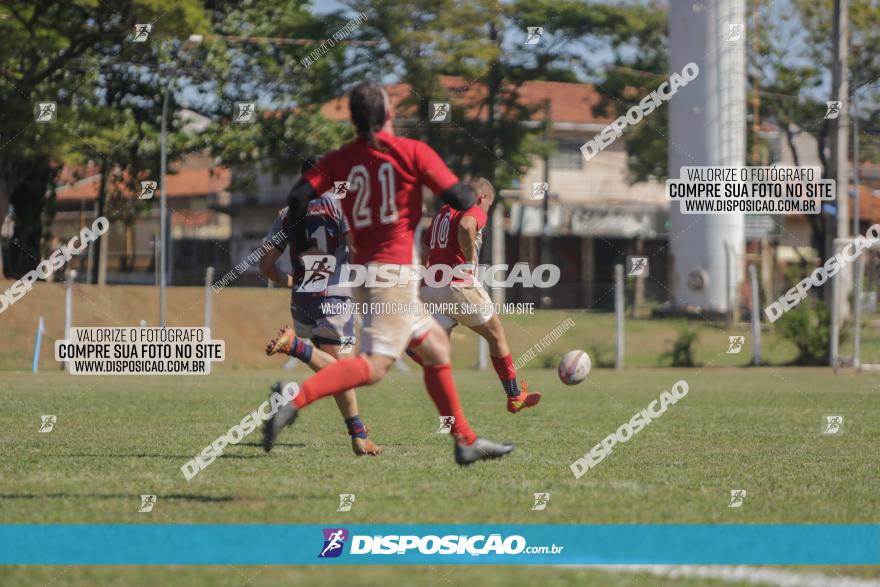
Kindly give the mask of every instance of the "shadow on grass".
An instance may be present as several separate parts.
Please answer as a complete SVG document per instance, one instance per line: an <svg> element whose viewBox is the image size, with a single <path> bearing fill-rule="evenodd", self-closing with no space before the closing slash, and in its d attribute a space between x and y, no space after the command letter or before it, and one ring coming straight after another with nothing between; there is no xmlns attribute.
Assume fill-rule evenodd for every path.
<svg viewBox="0 0 880 587"><path fill-rule="evenodd" d="M121 499L132 500L140 497L129 494L86 494L56 493L54 494L0 494L0 499L75 499L86 498L109 499ZM236 497L228 496L192 495L174 494L164 494L160 496L163 501L174 500L181 501L204 502L228 502L235 501Z"/></svg>
<svg viewBox="0 0 880 587"><path fill-rule="evenodd" d="M188 454L165 454L143 453L120 453L106 454L84 453L68 453L64 454L55 454L46 456L67 457L94 458L152 458L182 460L187 461L191 459L198 453ZM262 451L258 454L240 454L227 452L233 447L227 447L224 453L218 458L246 459L263 458L264 454ZM304 448L307 446L303 443L277 443L275 447L294 448ZM241 443L237 446L261 447L260 443Z"/></svg>
<svg viewBox="0 0 880 587"><path fill-rule="evenodd" d="M282 443L278 442L273 446L278 447L301 448L306 448L306 444L302 443ZM262 449L262 444L258 442L242 442L236 446L241 446L258 447Z"/></svg>

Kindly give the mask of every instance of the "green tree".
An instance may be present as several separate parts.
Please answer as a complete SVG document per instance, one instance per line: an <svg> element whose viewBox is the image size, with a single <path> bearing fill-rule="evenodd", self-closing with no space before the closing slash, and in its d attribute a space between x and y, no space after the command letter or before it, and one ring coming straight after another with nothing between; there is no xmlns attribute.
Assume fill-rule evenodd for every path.
<svg viewBox="0 0 880 587"><path fill-rule="evenodd" d="M275 177L297 174L303 158L335 148L352 136L349 126L331 121L320 115L320 107L341 93L345 56L344 40L311 64L303 61L346 23L347 19L339 15L315 16L310 10L310 4L294 0L254 0L244 3L229 1L215 2L213 8L213 27L218 36L210 39L197 49L200 56L202 74L210 77L214 90L208 102L195 109L212 119L212 125L196 139L196 146L206 147L223 163L236 168L234 188L252 192L257 172L269 172ZM237 124L232 121L235 102L257 102L258 116L254 124Z"/></svg>
<svg viewBox="0 0 880 587"><path fill-rule="evenodd" d="M0 31L5 41L0 47L0 99L4 105L4 115L0 120L0 151L0 218L12 202L15 212L15 249L11 255L16 273L24 272L37 263L40 255L41 218L46 201L45 195L59 167L56 162L76 152L80 138L74 130L80 106L102 103L100 80L110 68L137 59L138 53L162 36L193 32L204 23L200 4L195 0L184 0L171 4L158 0L122 0L109 7L99 0L48 1L9 0L0 7ZM57 102L57 121L53 124L35 123L34 110L37 101ZM157 23L149 43L133 43L134 24ZM123 92L130 97L133 92L127 88ZM103 102L106 107L113 108L115 104ZM157 91L152 87L145 98Z"/></svg>
<svg viewBox="0 0 880 587"><path fill-rule="evenodd" d="M749 34L752 41L749 46L750 82L753 91L758 89L759 113L760 120L770 120L776 123L793 155L793 165L801 165L801 155L796 144L797 135L801 132L808 132L816 136L819 146L818 154L827 176L828 168L824 146L827 142L830 126L823 116L825 111L824 104L809 95L821 85L823 72L816 62L794 59L803 38L782 32L800 26L797 11L774 15L774 8L768 0L757 0L751 6L754 14L750 22ZM811 228L811 245L821 252L825 245L825 215L806 215ZM760 141L750 126L749 141L753 148L752 153L761 152ZM762 158L753 156L750 164L759 165L769 163Z"/></svg>
<svg viewBox="0 0 880 587"><path fill-rule="evenodd" d="M828 96L823 95L823 83L830 78L832 54L832 22L833 0L792 0L793 11L780 11L778 6L768 0L753 0L751 7L757 17L751 20L750 32L758 41L751 46L749 57L752 73L752 83L757 84L760 92L760 115L762 120L771 120L779 127L792 153L795 165L799 165L805 153L800 152L795 142L796 134L803 132L813 135L817 142L817 154L825 176L829 176L830 166L827 150L830 146L832 126L824 117ZM851 51L849 66L857 81L850 89L851 95L856 88L867 95L863 103L870 104L880 85L880 58L871 48L880 45L880 5L870 0L851 0L850 5L850 25L851 44L863 48L859 51ZM825 257L827 217L823 215L806 215L811 228L811 245ZM863 153L877 157L878 140L865 133L861 137ZM879 122L876 108L863 108L860 114L863 129Z"/></svg>
<svg viewBox="0 0 880 587"><path fill-rule="evenodd" d="M567 0L502 3L495 0L480 0L473 2L412 0L404 2L352 0L347 3L353 11L365 13L368 17L360 32L361 37L381 40L376 48L355 52L351 71L381 79L391 75L410 86L411 93L403 107L411 107L416 120L412 127L419 138L429 143L461 174L484 176L501 189L511 186L530 167L532 156L545 156L552 146L539 140L546 122L542 104L524 105L521 94L522 84L529 80L542 79L577 81L571 67L583 65L577 53L585 46L585 38L594 39L593 30L597 24L609 25L611 10L602 5ZM429 122L430 101L453 101L452 124L439 125ZM525 45L526 26L543 26L545 32L539 45ZM449 89L440 84L440 75L458 75L466 80L462 87Z"/></svg>
<svg viewBox="0 0 880 587"><path fill-rule="evenodd" d="M608 33L607 40L613 53L613 59L598 85L603 98L597 109L598 114L620 116L669 77L667 27L667 11L660 3L653 0L645 5L635 4L617 7L614 25ZM665 179L668 174L668 107L664 104L637 125L628 126L624 133L627 156L629 180L634 183L651 179Z"/></svg>
<svg viewBox="0 0 880 587"><path fill-rule="evenodd" d="M407 2L354 0L348 3L354 13L364 13L368 18L358 32L361 39L379 39L377 46L354 52L350 70L354 78L386 79L391 74L410 86L410 94L401 106L411 110L416 120L411 126L416 136L432 145L458 173L486 176L490 181L497 181L499 173L505 176L502 184L519 175L520 166L528 163L516 152L525 133L512 132L505 143L501 128L511 123L516 125L526 117L516 115L518 106L505 99L504 79L501 47L508 8L495 0L480 0L475 2L411 0ZM430 123L429 103L433 101L453 101L452 123L447 125ZM462 87L453 89L454 96L440 83L440 75L461 75L467 81Z"/></svg>

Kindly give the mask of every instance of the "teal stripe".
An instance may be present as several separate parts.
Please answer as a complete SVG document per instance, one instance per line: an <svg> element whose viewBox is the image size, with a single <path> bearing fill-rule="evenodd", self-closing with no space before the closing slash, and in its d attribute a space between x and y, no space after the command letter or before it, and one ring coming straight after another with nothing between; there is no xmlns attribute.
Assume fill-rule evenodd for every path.
<svg viewBox="0 0 880 587"><path fill-rule="evenodd" d="M139 525L0 525L0 564L118 564L141 565L194 564L627 564L786 564L857 565L880 564L880 525L346 525ZM413 535L415 543L428 536L445 537L473 537L475 547L480 549L491 534L499 534L498 541L516 541L520 535L528 547L561 547L561 552L501 554L421 554L416 547L401 554L388 554L374 554L366 543L385 535L386 547L392 542L389 536ZM318 558L325 546L323 529L342 528L348 532L339 557ZM351 553L354 542L369 551L364 554ZM430 548L433 537L424 542Z"/></svg>

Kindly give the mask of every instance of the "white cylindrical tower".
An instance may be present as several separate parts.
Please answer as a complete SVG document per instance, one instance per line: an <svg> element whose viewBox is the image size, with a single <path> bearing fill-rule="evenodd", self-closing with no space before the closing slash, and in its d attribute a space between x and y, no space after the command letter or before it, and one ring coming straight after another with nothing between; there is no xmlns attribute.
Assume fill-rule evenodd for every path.
<svg viewBox="0 0 880 587"><path fill-rule="evenodd" d="M745 164L746 140L746 25L745 0L675 0L670 2L669 21L670 72L679 72L691 61L699 66L699 76L679 90L669 102L669 178L679 178L681 166L740 166ZM683 215L679 211L679 202L672 202L670 206L673 304L697 306L708 312L726 313L732 310L736 297L736 288L742 280L742 262L744 250L744 219L742 214Z"/></svg>

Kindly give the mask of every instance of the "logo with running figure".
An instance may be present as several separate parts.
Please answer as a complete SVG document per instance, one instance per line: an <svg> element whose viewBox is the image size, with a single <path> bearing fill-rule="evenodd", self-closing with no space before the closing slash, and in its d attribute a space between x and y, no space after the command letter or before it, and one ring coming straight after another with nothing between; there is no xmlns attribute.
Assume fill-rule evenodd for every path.
<svg viewBox="0 0 880 587"><path fill-rule="evenodd" d="M825 415L823 420L825 420L822 432L823 435L836 435L842 433L844 418L842 415Z"/></svg>
<svg viewBox="0 0 880 587"><path fill-rule="evenodd" d="M429 102L429 120L433 123L451 122L451 103L447 102Z"/></svg>
<svg viewBox="0 0 880 587"><path fill-rule="evenodd" d="M331 255L302 255L302 261L305 272L297 291L310 293L321 292L327 289L330 278L336 270L336 258Z"/></svg>
<svg viewBox="0 0 880 587"><path fill-rule="evenodd" d="M351 511L353 505L356 498L356 494L339 494L339 498L340 502L337 511L340 512L344 512Z"/></svg>
<svg viewBox="0 0 880 587"><path fill-rule="evenodd" d="M151 513L154 507L157 502L157 496L150 494L140 494L141 504L138 510L139 513Z"/></svg>
<svg viewBox="0 0 880 587"><path fill-rule="evenodd" d="M538 493L534 493L534 503L531 509L533 511L540 511L545 510L550 500L550 496L549 492L542 492Z"/></svg>
<svg viewBox="0 0 880 587"><path fill-rule="evenodd" d="M827 101L826 104L827 109L823 119L837 119L841 113L842 105L842 101Z"/></svg>
<svg viewBox="0 0 880 587"><path fill-rule="evenodd" d="M726 354L739 354L742 350L744 346L745 340L745 336L729 336L729 346Z"/></svg>
<svg viewBox="0 0 880 587"><path fill-rule="evenodd" d="M152 24L146 23L148 24L135 24L134 26L135 32L132 39L133 42L146 42L152 30Z"/></svg>
<svg viewBox="0 0 880 587"><path fill-rule="evenodd" d="M648 257L642 256L632 256L627 258L629 267L628 276L639 277L648 277Z"/></svg>
<svg viewBox="0 0 880 587"><path fill-rule="evenodd" d="M57 421L57 415L40 415L41 421L39 433L47 433L52 432Z"/></svg>
<svg viewBox="0 0 880 587"><path fill-rule="evenodd" d="M440 425L437 431L438 434L447 434L451 433L455 420L455 416L439 416Z"/></svg>
<svg viewBox="0 0 880 587"><path fill-rule="evenodd" d="M343 528L326 528L322 530L324 538L322 549L317 558L335 558L340 556L343 551L345 542L349 536L348 530Z"/></svg>
<svg viewBox="0 0 880 587"><path fill-rule="evenodd" d="M544 32L544 28L540 26L535 26L533 27L526 27L527 31L527 35L525 43L527 45L531 45L538 44Z"/></svg>
<svg viewBox="0 0 880 587"><path fill-rule="evenodd" d="M256 121L256 117L255 102L236 102L234 112L234 122L241 124L248 124Z"/></svg>
<svg viewBox="0 0 880 587"><path fill-rule="evenodd" d="M348 193L351 184L347 181L334 181L334 187L331 196L333 199L340 200L344 199Z"/></svg>
<svg viewBox="0 0 880 587"><path fill-rule="evenodd" d="M730 508L739 508L743 505L746 498L747 494L746 490L738 489L731 489L730 492L730 500L728 506Z"/></svg>
<svg viewBox="0 0 880 587"><path fill-rule="evenodd" d="M37 102L34 106L34 110L35 122L40 123L54 123L57 119L57 106L56 102Z"/></svg>
<svg viewBox="0 0 880 587"><path fill-rule="evenodd" d="M152 199L158 186L157 181L141 181L141 193L138 199Z"/></svg>

